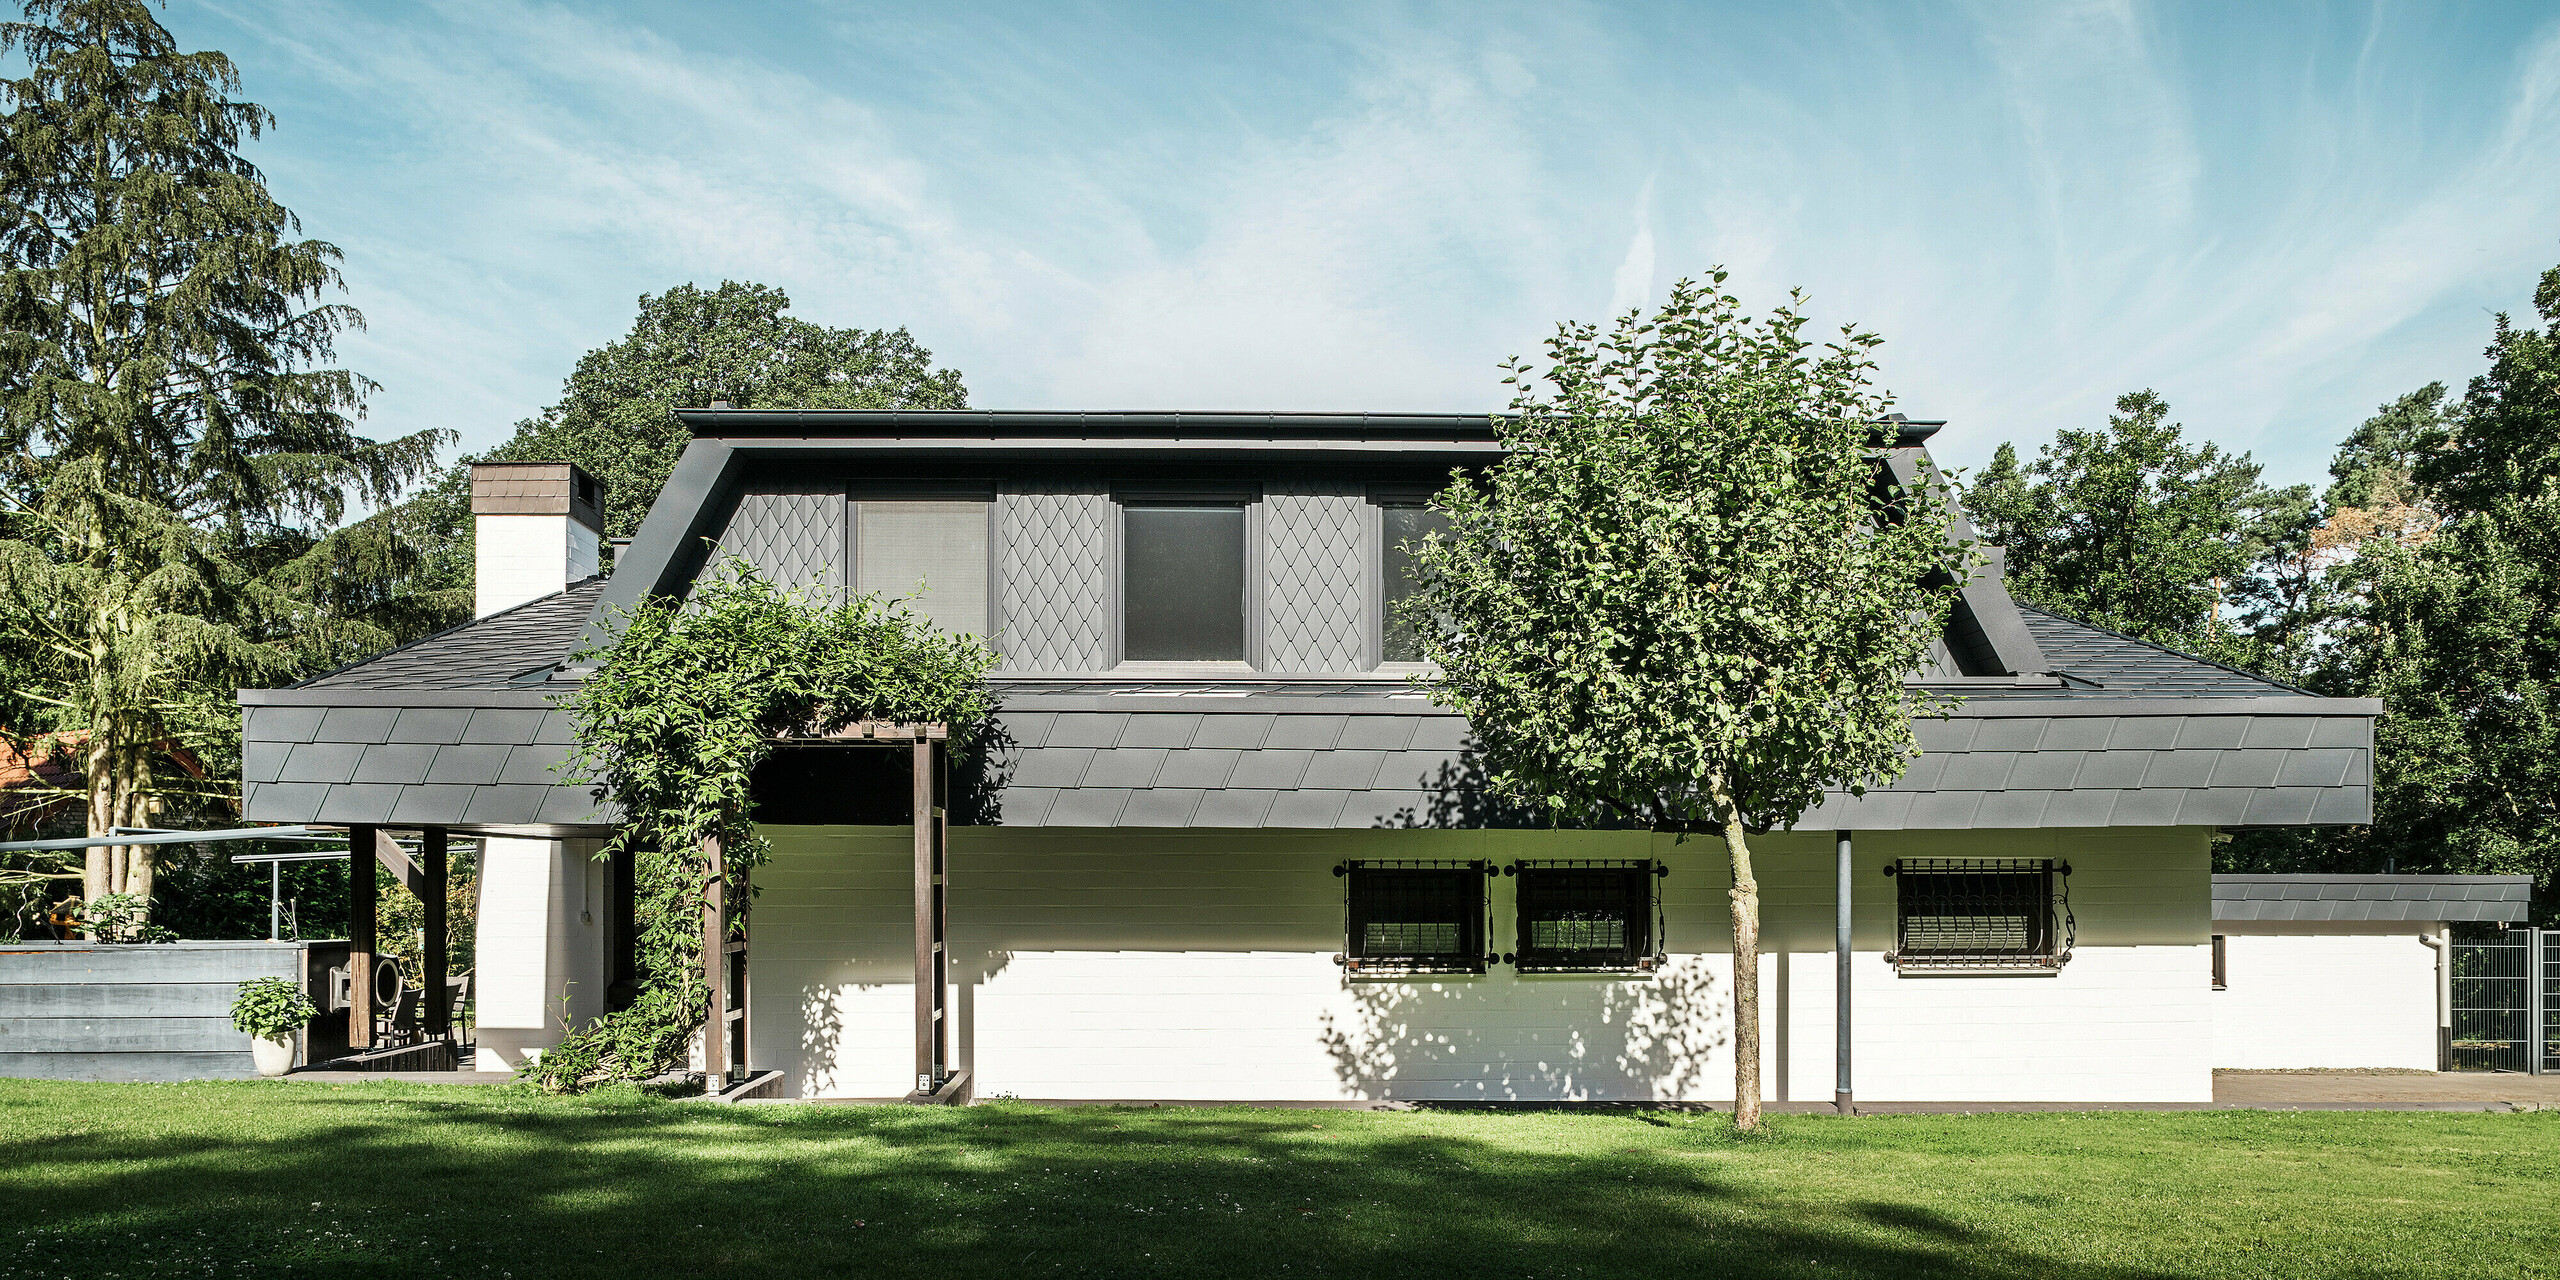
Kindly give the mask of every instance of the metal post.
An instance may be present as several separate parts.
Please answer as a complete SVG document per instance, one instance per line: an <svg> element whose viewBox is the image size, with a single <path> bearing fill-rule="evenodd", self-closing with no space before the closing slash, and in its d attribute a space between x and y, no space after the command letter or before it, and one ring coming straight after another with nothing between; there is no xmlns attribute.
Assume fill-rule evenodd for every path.
<svg viewBox="0 0 2560 1280"><path fill-rule="evenodd" d="M372 1047L372 1033L378 887L376 845L380 828L360 824L349 829L349 869L348 1048L361 1051Z"/></svg>
<svg viewBox="0 0 2560 1280"><path fill-rule="evenodd" d="M2528 1073L2537 1075L2544 1074L2547 1037L2546 1029L2545 954L2553 938L2552 932L2527 928L2526 963L2528 1031L2527 1035Z"/></svg>
<svg viewBox="0 0 2560 1280"><path fill-rule="evenodd" d="M423 921L422 992L422 1020L424 1035L431 1040L446 1039L451 1029L447 980L449 931L448 908L448 829L432 826L422 832L420 891Z"/></svg>
<svg viewBox="0 0 2560 1280"><path fill-rule="evenodd" d="M1835 940L1836 1017L1836 1060L1835 1107L1840 1114L1850 1114L1853 1103L1852 1064L1852 836L1848 830L1835 831L1837 870Z"/></svg>
<svg viewBox="0 0 2560 1280"><path fill-rule="evenodd" d="M270 941L280 941L281 934L281 861L270 862L271 877Z"/></svg>

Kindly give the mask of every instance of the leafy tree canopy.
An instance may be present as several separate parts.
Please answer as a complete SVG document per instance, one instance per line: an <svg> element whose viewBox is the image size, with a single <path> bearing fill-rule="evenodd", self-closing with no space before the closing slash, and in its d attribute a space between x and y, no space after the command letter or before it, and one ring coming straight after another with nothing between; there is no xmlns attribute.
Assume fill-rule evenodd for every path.
<svg viewBox="0 0 2560 1280"><path fill-rule="evenodd" d="M2009 587L2022 598L2125 634L2232 662L2254 657L2224 610L2249 601L2251 576L2288 535L2299 536L2312 503L2308 487L2273 491L2259 482L2261 468L2245 454L2230 455L2211 443L2189 443L2161 397L2147 390L2121 396L2104 430L2064 430L2023 467L2013 446L2004 443L1967 490L1966 507L1985 540L2006 548Z"/></svg>
<svg viewBox="0 0 2560 1280"><path fill-rule="evenodd" d="M2443 523L2418 526L2424 536L2378 537L2363 542L2351 571L2364 584L2347 673L2354 690L2383 698L2389 714L2377 726L2376 822L2365 838L2367 860L2385 856L2404 870L2534 874L2546 914L2560 873L2560 573L2560 266L2544 274L2534 297L2542 328L2497 317L2487 371L2472 381L2457 412L2436 410L2436 387L2417 393L2407 432L2418 505Z"/></svg>
<svg viewBox="0 0 2560 1280"><path fill-rule="evenodd" d="M604 517L607 537L632 536L688 440L670 411L724 401L741 408L932 409L966 408L966 391L958 371L933 368L932 355L904 331L828 327L785 314L791 304L782 289L727 280L711 291L688 284L639 298L636 322L625 336L582 357L564 385L561 401L518 425L510 440L455 467L404 513L404 523L427 548L436 587L468 588L471 574L468 461L567 460L585 468L606 486Z"/></svg>
<svg viewBox="0 0 2560 1280"><path fill-rule="evenodd" d="M1683 280L1654 317L1631 312L1604 335L1595 325L1564 325L1549 342L1545 372L1512 362L1516 417L1499 421L1507 454L1479 477L1459 476L1439 497L1449 528L1417 549L1421 574L1407 614L1439 672L1427 682L1439 700L1464 712L1485 742L1500 785L1565 820L1594 815L1721 834L1733 865L1738 1120L1757 1122L1757 900L1747 833L1791 824L1831 788L1858 790L1896 778L1918 752L1910 718L1942 705L1904 685L1941 629L1966 550L1951 544L1941 491L1878 484L1881 396L1870 387L1875 336L1851 330L1822 348L1804 338L1800 297L1763 319L1747 318L1716 272L1705 285Z"/></svg>

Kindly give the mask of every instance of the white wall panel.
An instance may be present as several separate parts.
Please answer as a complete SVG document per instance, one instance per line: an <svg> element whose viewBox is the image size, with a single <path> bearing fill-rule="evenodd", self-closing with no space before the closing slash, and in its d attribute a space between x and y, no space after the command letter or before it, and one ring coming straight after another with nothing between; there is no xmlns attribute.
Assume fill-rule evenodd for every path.
<svg viewBox="0 0 2560 1280"><path fill-rule="evenodd" d="M511 1070L564 1036L564 1023L579 1024L602 1013L604 988L601 921L604 910L602 868L591 860L598 842L489 838L481 855L474 972L478 1070Z"/></svg>
<svg viewBox="0 0 2560 1280"><path fill-rule="evenodd" d="M955 829L950 857L957 1059L974 1069L981 1097L1181 1099L1727 1099L1731 1081L1727 880L1721 844L1629 833L1386 831ZM2207 967L2208 860L2202 831L1877 834L1859 841L1857 989L1860 1098L1871 1100L2199 1101L2210 1097ZM1672 965L1649 979L1516 974L1351 983L1330 958L1342 948L1340 859L1384 857L1660 857L1674 872L1662 885ZM756 1064L788 1070L790 1093L879 1097L904 1093L912 1072L907 834L903 828L768 828L777 846L752 923ZM2083 946L2058 977L1899 978L1880 958L1892 931L1891 856L1947 856L1957 845L1976 856L2068 857ZM1831 843L1826 833L1764 836L1757 861L1774 948L1763 964L1765 1080L1770 1097L1827 1100L1832 1088ZM1512 950L1511 880L1490 880L1497 947Z"/></svg>
<svg viewBox="0 0 2560 1280"><path fill-rule="evenodd" d="M2225 924L2227 989L2211 992L2214 1066L2250 1069L2327 1068L2397 1068L2432 1070L2437 1066L2436 953L2419 939L2431 924L2362 925L2343 922L2327 925Z"/></svg>

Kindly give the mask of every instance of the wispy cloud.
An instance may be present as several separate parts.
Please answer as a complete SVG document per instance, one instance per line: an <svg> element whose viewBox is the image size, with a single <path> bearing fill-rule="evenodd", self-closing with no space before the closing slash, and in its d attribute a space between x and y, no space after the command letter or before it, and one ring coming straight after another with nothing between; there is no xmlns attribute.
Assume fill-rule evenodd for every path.
<svg viewBox="0 0 2560 1280"><path fill-rule="evenodd" d="M282 126L257 154L316 233L340 242L372 332L348 344L349 361L382 380L381 427L450 426L482 445L553 395L575 356L625 327L634 295L683 281L749 277L789 288L803 314L835 324L903 324L968 375L978 403L1032 406L1488 408L1503 399L1493 367L1564 319L1594 319L1659 296L1659 282L1724 262L1753 301L1807 285L1821 315L1878 327L1904 407L1956 420L1943 440L1955 462L2095 418L2119 391L2157 385L2194 430L2262 453L2284 477L2308 476L2362 413L2410 384L2475 368L2486 306L2516 307L2559 248L2547 216L2560 194L2560 23L2501 13L2456 22L2389 11L2285 17L2099 2L1984 4L1953 16L1853 3L1819 13L1742 7L1353 6L1263 11L1048 8L649 9L458 0L376 8L339 0L197 0L170 13L182 39L230 49Z"/></svg>

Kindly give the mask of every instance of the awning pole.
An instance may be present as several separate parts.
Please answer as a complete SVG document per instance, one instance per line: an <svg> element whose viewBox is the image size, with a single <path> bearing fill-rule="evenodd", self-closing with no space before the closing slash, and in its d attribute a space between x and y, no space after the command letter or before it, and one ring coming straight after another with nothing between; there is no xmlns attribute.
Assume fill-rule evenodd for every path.
<svg viewBox="0 0 2560 1280"><path fill-rule="evenodd" d="M281 903L281 862L270 862L271 879L270 941L280 941Z"/></svg>
<svg viewBox="0 0 2560 1280"><path fill-rule="evenodd" d="M1853 1102L1852 1067L1852 835L1848 830L1835 832L1837 865L1835 957L1836 983L1836 1026L1835 1033L1837 1068L1835 1107L1841 1115L1851 1114Z"/></svg>

